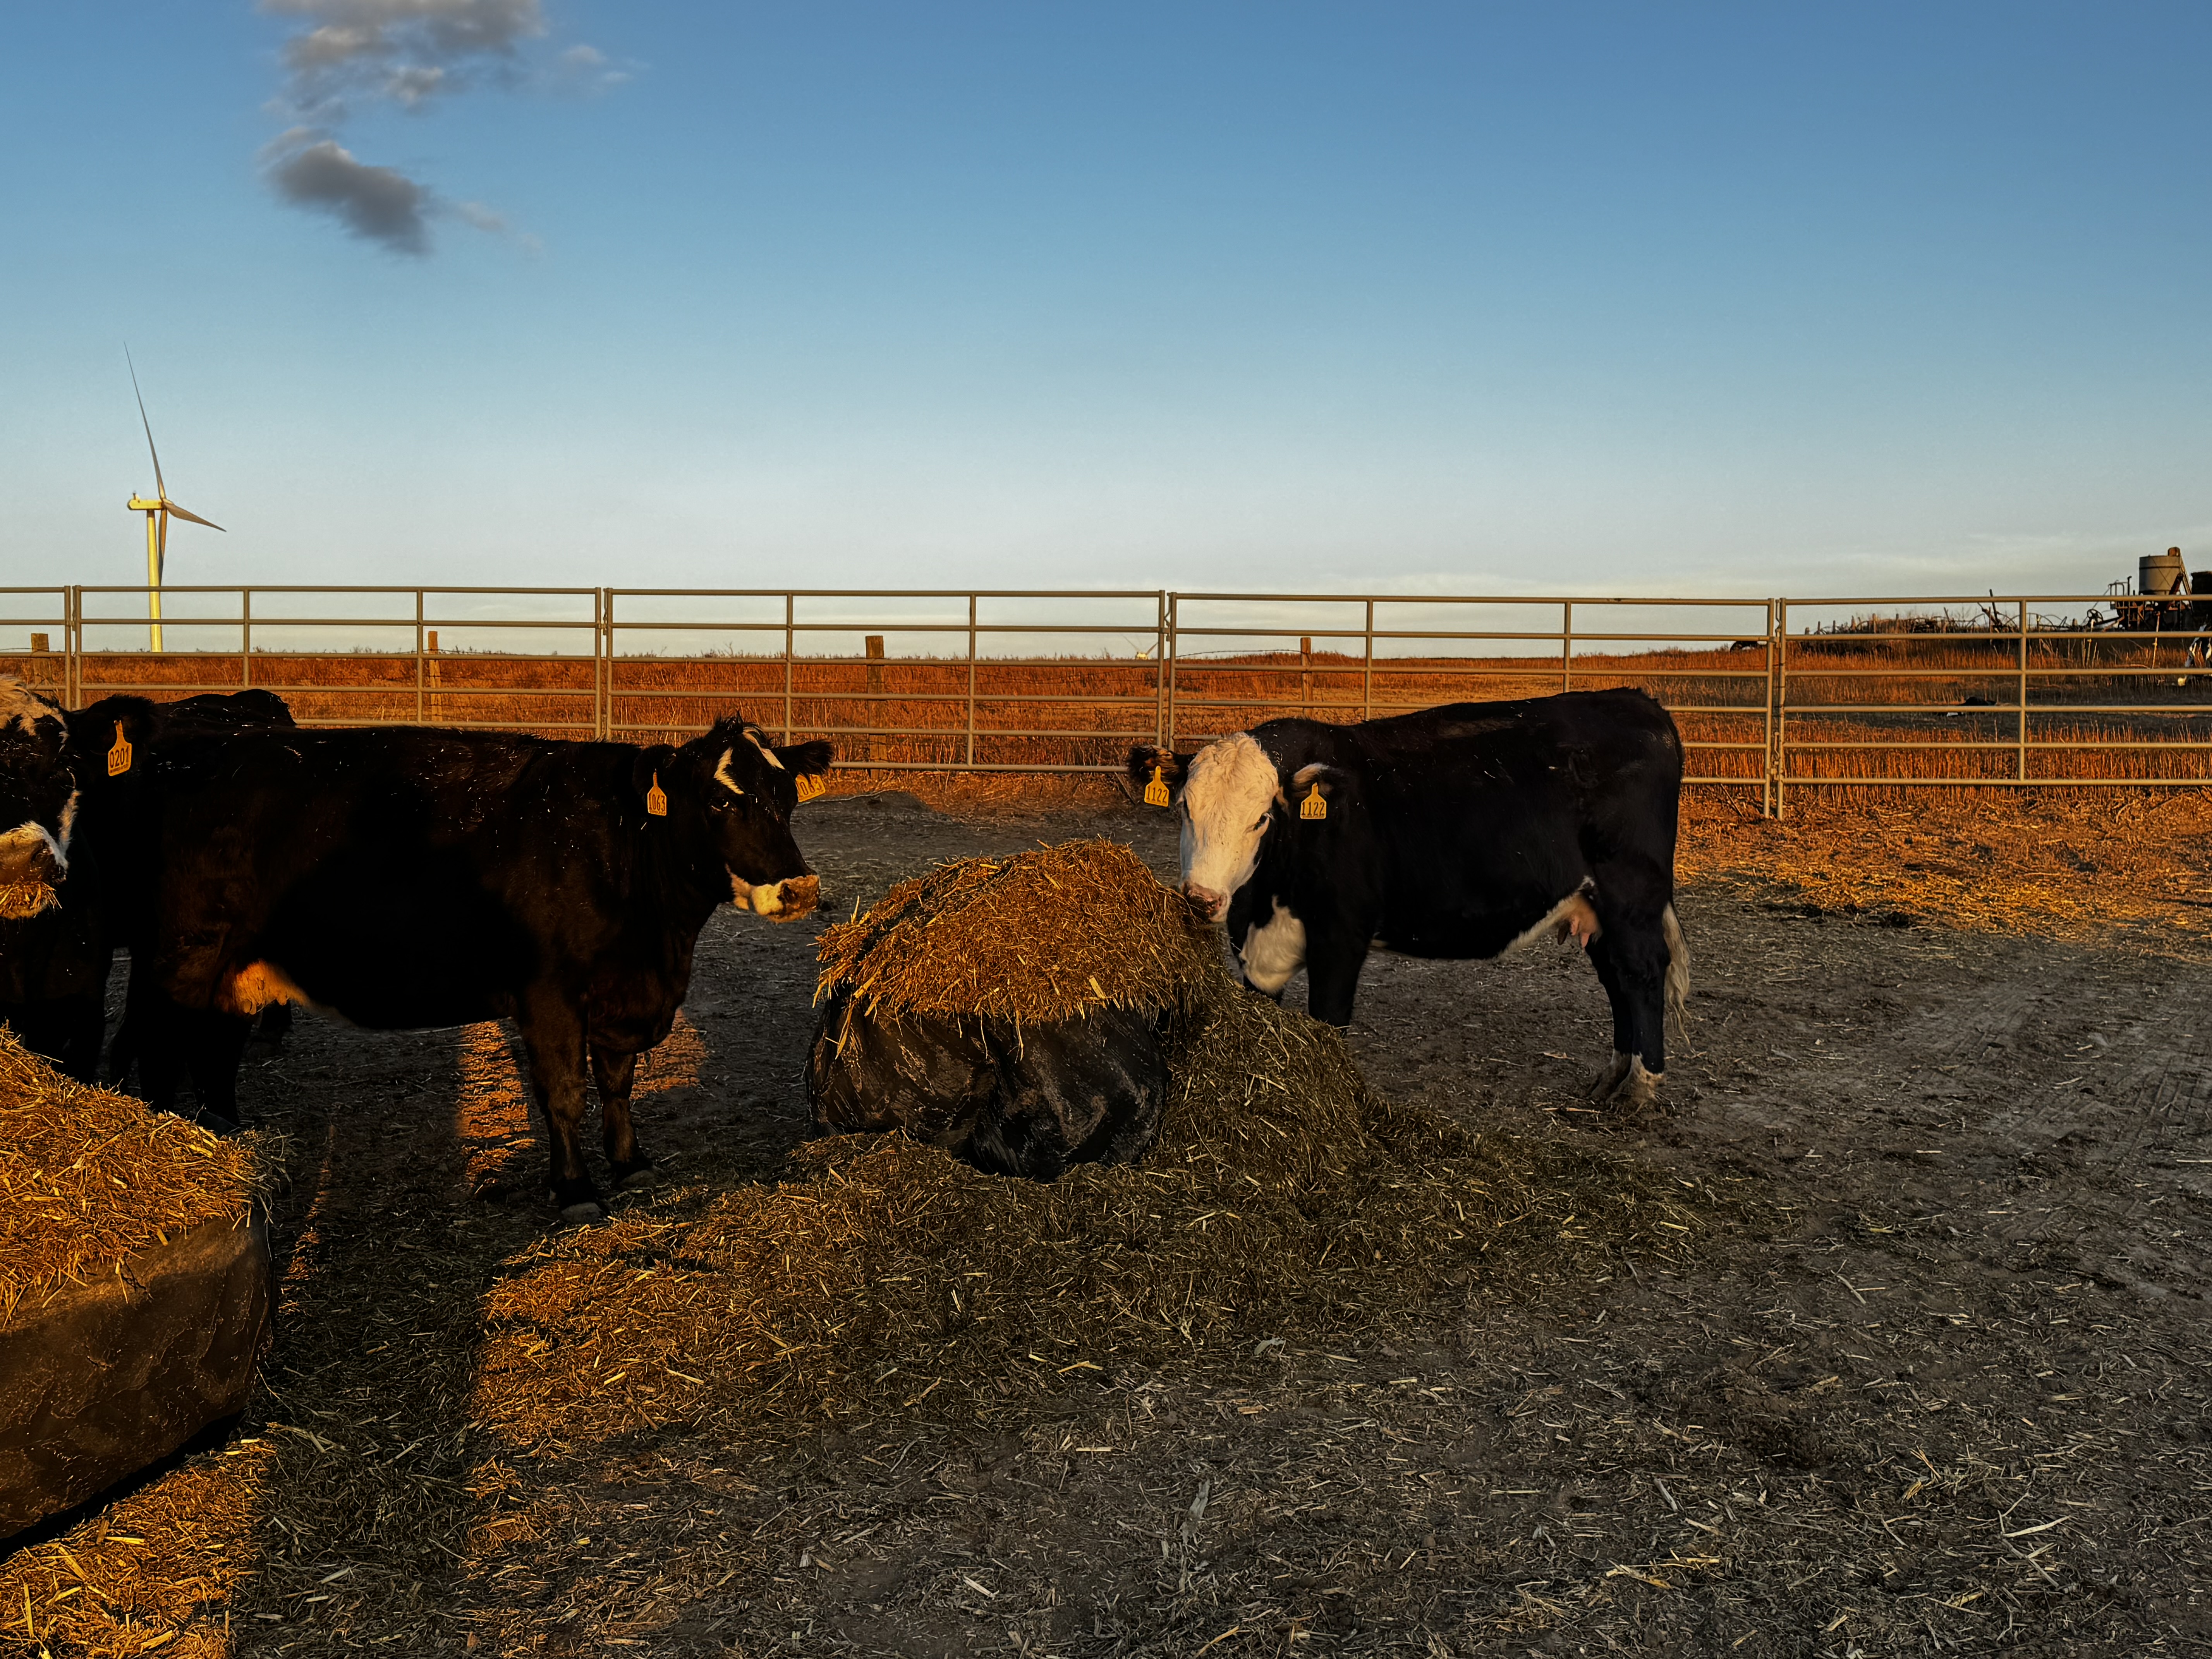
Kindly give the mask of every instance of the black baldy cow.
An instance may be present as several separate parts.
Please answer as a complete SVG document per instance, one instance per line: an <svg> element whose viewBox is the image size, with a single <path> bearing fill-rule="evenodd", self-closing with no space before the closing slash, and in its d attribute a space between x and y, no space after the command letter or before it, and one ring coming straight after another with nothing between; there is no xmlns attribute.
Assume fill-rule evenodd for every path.
<svg viewBox="0 0 2212 1659"><path fill-rule="evenodd" d="M417 1029L513 1017L520 1029L532 1087L550 1127L553 1198L572 1219L598 1213L599 1195L581 1158L587 1069L600 1097L606 1156L620 1184L647 1173L628 1110L636 1057L666 1037L688 986L697 933L717 905L732 902L778 921L811 912L819 890L788 830L801 777L818 777L832 759L826 743L775 747L759 728L732 717L680 749L406 728L293 732L201 744L164 744L155 781L162 796L157 900L145 943L168 1007L243 1040L245 1017L271 999L312 1001L367 1028ZM161 1045L172 1051L195 1040L187 1031ZM201 1103L234 1117L231 1100Z"/></svg>
<svg viewBox="0 0 2212 1659"><path fill-rule="evenodd" d="M1682 748L1670 717L1643 693L1613 690L1515 702L1460 704L1346 726L1296 719L1270 721L1187 756L1139 747L1129 758L1134 780L1167 783L1180 818L1182 890L1216 920L1224 921L1247 982L1276 997L1299 965L1307 968L1312 1014L1340 1025L1351 1019L1360 969L1371 947L1449 960L1495 957L1545 934L1576 936L1584 945L1612 1003L1614 1056L1593 1093L1648 1103L1664 1070L1663 1016L1687 996L1687 955L1671 901Z"/></svg>
<svg viewBox="0 0 2212 1659"><path fill-rule="evenodd" d="M59 884L67 872L69 848L78 802L76 781L68 756L69 730L64 715L57 707L14 679L0 679L0 885Z"/></svg>

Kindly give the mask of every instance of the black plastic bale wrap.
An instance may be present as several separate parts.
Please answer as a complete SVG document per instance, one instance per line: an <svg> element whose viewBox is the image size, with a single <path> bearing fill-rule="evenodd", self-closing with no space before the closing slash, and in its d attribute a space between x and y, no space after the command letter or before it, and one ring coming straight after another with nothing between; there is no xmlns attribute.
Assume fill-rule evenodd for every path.
<svg viewBox="0 0 2212 1659"><path fill-rule="evenodd" d="M1167 889L1127 845L1093 838L998 858L953 860L896 886L866 914L823 932L816 999L822 1010L808 1071L816 1125L832 1133L896 1128L988 1172L1052 1180L1076 1164L1134 1162L1153 1145L1170 1087L1169 1042L1205 990L1221 979L1218 936L1181 896Z"/></svg>
<svg viewBox="0 0 2212 1659"><path fill-rule="evenodd" d="M250 1221L210 1219L129 1257L114 1271L21 1304L0 1335L0 1538L70 1508L179 1449L204 1428L243 1409L270 1325L270 1266L265 1229L257 1210Z"/></svg>
<svg viewBox="0 0 2212 1659"><path fill-rule="evenodd" d="M1163 1045L1164 1017L1146 1010L1099 1007L1065 1021L1018 1026L1003 1018L915 1012L884 1017L858 1011L848 994L838 993L825 1003L810 1059L808 1078L815 1124L830 1133L898 1128L988 1173L1052 1180L1077 1163L1132 1163L1150 1148L1157 1135L1170 1081Z"/></svg>

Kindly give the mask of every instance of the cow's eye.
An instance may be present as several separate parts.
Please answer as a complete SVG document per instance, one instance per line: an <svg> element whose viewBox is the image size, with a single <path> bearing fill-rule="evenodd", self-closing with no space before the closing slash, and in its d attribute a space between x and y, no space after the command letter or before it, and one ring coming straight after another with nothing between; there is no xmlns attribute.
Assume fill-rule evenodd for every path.
<svg viewBox="0 0 2212 1659"><path fill-rule="evenodd" d="M1255 832L1263 830L1270 821L1270 815L1264 814L1252 825L1252 829Z"/></svg>

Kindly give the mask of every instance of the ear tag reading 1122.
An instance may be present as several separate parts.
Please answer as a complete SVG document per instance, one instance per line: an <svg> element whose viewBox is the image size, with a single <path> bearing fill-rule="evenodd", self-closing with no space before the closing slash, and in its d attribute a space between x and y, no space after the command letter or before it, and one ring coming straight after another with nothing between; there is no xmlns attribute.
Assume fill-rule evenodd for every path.
<svg viewBox="0 0 2212 1659"><path fill-rule="evenodd" d="M133 761L132 747L125 734L123 725L118 721L115 726L116 739L114 745L107 751L106 759L107 776L113 777L130 772Z"/></svg>
<svg viewBox="0 0 2212 1659"><path fill-rule="evenodd" d="M1156 764L1152 771L1151 778L1144 791L1143 799L1146 805L1158 807L1165 807L1170 804L1170 792L1163 777L1163 769Z"/></svg>
<svg viewBox="0 0 2212 1659"><path fill-rule="evenodd" d="M650 816L665 817L667 813L667 797L658 783L657 771L653 776L652 784L646 794L646 810Z"/></svg>
<svg viewBox="0 0 2212 1659"><path fill-rule="evenodd" d="M1299 815L1303 820L1323 820L1328 817L1328 805L1320 788L1316 785L1310 787L1308 794L1300 804Z"/></svg>
<svg viewBox="0 0 2212 1659"><path fill-rule="evenodd" d="M805 803L819 798L826 793L826 781L818 775L798 774L794 779L799 803Z"/></svg>

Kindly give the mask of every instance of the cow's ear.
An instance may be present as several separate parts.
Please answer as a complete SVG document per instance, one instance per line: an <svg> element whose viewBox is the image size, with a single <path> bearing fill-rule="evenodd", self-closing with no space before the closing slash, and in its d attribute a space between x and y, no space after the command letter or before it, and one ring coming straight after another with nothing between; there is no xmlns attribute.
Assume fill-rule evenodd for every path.
<svg viewBox="0 0 2212 1659"><path fill-rule="evenodd" d="M633 763L629 781L629 799L626 805L653 816L665 816L666 793L678 779L678 750L664 744L639 748ZM659 793L660 812L653 812L656 787Z"/></svg>
<svg viewBox="0 0 2212 1659"><path fill-rule="evenodd" d="M814 799L824 792L823 779L835 759L835 746L823 739L774 748L773 754L799 782L798 793L802 801Z"/></svg>
<svg viewBox="0 0 2212 1659"><path fill-rule="evenodd" d="M66 715L72 765L80 783L137 773L145 750L158 732L161 718L157 705L138 696L122 695L102 699L87 708Z"/></svg>
<svg viewBox="0 0 2212 1659"><path fill-rule="evenodd" d="M1147 805L1169 806L1177 798L1186 781L1189 766L1194 756L1147 745L1133 745L1128 756L1127 777Z"/></svg>
<svg viewBox="0 0 2212 1659"><path fill-rule="evenodd" d="M1302 819L1326 819L1331 805L1346 797L1350 777L1340 769L1324 763L1313 763L1297 769L1291 781L1288 803Z"/></svg>

